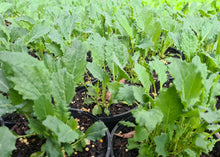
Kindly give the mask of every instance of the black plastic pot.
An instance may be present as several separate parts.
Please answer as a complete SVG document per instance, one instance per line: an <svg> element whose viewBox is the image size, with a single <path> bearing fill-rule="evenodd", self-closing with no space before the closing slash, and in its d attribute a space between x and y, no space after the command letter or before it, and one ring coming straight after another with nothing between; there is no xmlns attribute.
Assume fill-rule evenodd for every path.
<svg viewBox="0 0 220 157"><path fill-rule="evenodd" d="M107 127L108 127L109 131L112 131L115 126L119 121L124 120L132 116L132 115L131 111L136 109L138 107L136 107L132 109L123 113L114 115L112 116L102 117L98 117L99 119L100 120L104 122Z"/></svg>
<svg viewBox="0 0 220 157"><path fill-rule="evenodd" d="M217 151L220 153L220 141L218 141L215 145ZM220 139L220 137L219 133L215 133L214 135L216 139Z"/></svg>
<svg viewBox="0 0 220 157"><path fill-rule="evenodd" d="M114 134L119 132L125 128L129 128L123 125L118 122L112 130L111 133L111 157L119 157L123 156L124 157L123 152L123 151L122 149L120 153L123 153L121 154L115 154L114 149L114 144L113 146L114 138L115 140ZM135 122L135 120L133 116L131 116L126 119L124 120L126 121ZM132 127L131 130L133 130ZM136 151L135 149L134 151Z"/></svg>
<svg viewBox="0 0 220 157"><path fill-rule="evenodd" d="M79 117L85 116L92 120L93 122L100 121L97 117L87 112L83 111L79 109L74 109L72 108L70 109L71 115L72 116L75 118L81 118ZM111 139L110 133L108 130L106 133L106 139L104 139L108 142L106 142L107 144L107 149L105 155L105 157L110 157L111 142L110 138Z"/></svg>

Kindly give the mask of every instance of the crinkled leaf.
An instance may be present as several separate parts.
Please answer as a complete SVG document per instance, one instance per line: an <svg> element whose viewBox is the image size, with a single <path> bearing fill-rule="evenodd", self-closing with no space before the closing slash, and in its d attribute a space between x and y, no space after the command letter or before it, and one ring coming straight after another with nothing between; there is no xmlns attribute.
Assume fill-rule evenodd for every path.
<svg viewBox="0 0 220 157"><path fill-rule="evenodd" d="M153 69L155 70L158 75L158 79L160 82L160 87L161 89L163 85L167 80L167 73L166 75L167 68L165 64L157 58L155 57L153 57L154 61L150 62L149 65L151 69L152 74L153 73Z"/></svg>
<svg viewBox="0 0 220 157"><path fill-rule="evenodd" d="M105 71L99 66L94 62L93 63L89 63L87 64L87 68L95 78L99 79L99 80L104 82L102 83L106 83L105 84L111 80L109 80L110 78L107 72Z"/></svg>
<svg viewBox="0 0 220 157"><path fill-rule="evenodd" d="M45 43L46 49L50 51L49 52L54 54L56 56L62 56L62 51L60 50L60 46L55 43Z"/></svg>
<svg viewBox="0 0 220 157"><path fill-rule="evenodd" d="M204 119L209 123L214 123L212 122L220 121L220 112L211 110L212 109L207 109L207 112L202 112L201 110L200 115L203 119Z"/></svg>
<svg viewBox="0 0 220 157"><path fill-rule="evenodd" d="M164 121L166 124L167 125L178 120L178 119L183 112L183 106L180 99L178 94L174 86L172 86L166 90L162 91L158 97L157 96L156 106L158 106L163 114L164 118Z"/></svg>
<svg viewBox="0 0 220 157"><path fill-rule="evenodd" d="M10 52L11 53L4 52L0 52L0 60L8 64L13 70L14 75L10 77L7 78L14 83L14 89L18 91L23 97L25 99L29 99L34 100L38 99L41 95L44 95L49 98L50 96L51 89L49 81L49 72L45 66L44 63L34 58L27 54L16 52L18 53Z"/></svg>
<svg viewBox="0 0 220 157"><path fill-rule="evenodd" d="M61 121L56 117L54 116L49 116L51 115L47 116L46 120L43 121L43 125L52 131L58 136L58 141L60 142L64 142L65 144L65 142L69 143L70 142L74 142L77 138L78 140L79 136L78 133L74 130L70 129L72 128L70 127Z"/></svg>
<svg viewBox="0 0 220 157"><path fill-rule="evenodd" d="M117 14L116 18L117 16L117 22L119 22L122 28L123 28L130 38L133 38L134 37L133 32L133 30L129 23L129 22L126 16L120 13L118 14Z"/></svg>
<svg viewBox="0 0 220 157"><path fill-rule="evenodd" d="M134 139L139 142L144 142L146 140L147 141L149 135L148 130L144 127L137 125L135 128L135 132Z"/></svg>
<svg viewBox="0 0 220 157"><path fill-rule="evenodd" d="M52 156L55 157L63 157L63 153L62 152L60 143L58 143L58 141L51 137L50 137L48 138L47 139L45 145L45 150L48 155L52 157Z"/></svg>
<svg viewBox="0 0 220 157"><path fill-rule="evenodd" d="M71 47L67 48L66 53L65 51L64 55L61 60L64 66L70 74L74 76L74 80L76 84L82 80L83 80L83 74L85 73L86 69L86 53L87 53L85 48L85 44L82 43L78 40L74 40L71 45Z"/></svg>
<svg viewBox="0 0 220 157"><path fill-rule="evenodd" d="M203 149L203 152L204 150L207 154L208 152L208 147L207 147L210 141L206 140L205 139L206 136L201 134L200 133L196 139L195 145L198 147Z"/></svg>
<svg viewBox="0 0 220 157"><path fill-rule="evenodd" d="M174 59L173 59L171 64L169 67L170 74L175 78L174 81L174 83L178 92L180 93L182 103L184 104L184 109L186 109L193 106L199 100L202 90L203 86L202 82L202 78L201 73L197 71L197 67L193 64L192 63L188 63Z"/></svg>
<svg viewBox="0 0 220 157"><path fill-rule="evenodd" d="M158 123L162 122L163 116L162 112L159 110L155 109L151 109L148 111L141 109L143 110L138 109L138 110L133 112L133 116L135 117L136 123L137 123L141 126L145 126L151 133L155 128Z"/></svg>
<svg viewBox="0 0 220 157"><path fill-rule="evenodd" d="M154 42L150 39L148 38L144 38L146 39L142 39L138 45L135 46L139 48L140 48L145 50L153 46L154 46Z"/></svg>
<svg viewBox="0 0 220 157"><path fill-rule="evenodd" d="M169 139L168 134L162 133L161 135L154 137L154 141L156 145L156 152L158 153L159 157L160 155L164 157L168 156L168 141Z"/></svg>
<svg viewBox="0 0 220 157"><path fill-rule="evenodd" d="M184 29L184 30L181 35L181 40L180 47L184 54L187 60L191 60L192 58L195 54L198 47L198 40L196 36L192 30L190 29Z"/></svg>
<svg viewBox="0 0 220 157"><path fill-rule="evenodd" d="M107 130L107 128L103 122L99 121L96 122L86 130L85 134L87 138L88 139L93 141L100 140L105 134Z"/></svg>
<svg viewBox="0 0 220 157"><path fill-rule="evenodd" d="M1 69L0 70L0 91L6 93L8 92L10 87Z"/></svg>
<svg viewBox="0 0 220 157"><path fill-rule="evenodd" d="M42 123L42 122L36 119L28 119L29 123L29 126L31 130L40 135L44 135L44 132L48 131L46 129L46 128Z"/></svg>
<svg viewBox="0 0 220 157"><path fill-rule="evenodd" d="M7 11L12 5L11 3L5 2L1 2L0 5L0 13L3 13Z"/></svg>
<svg viewBox="0 0 220 157"><path fill-rule="evenodd" d="M129 104L132 104L135 100L133 91L133 87L128 85L124 85L124 87L120 87L118 93L117 98L119 99L117 100L125 101Z"/></svg>
<svg viewBox="0 0 220 157"><path fill-rule="evenodd" d="M13 135L11 131L6 127L0 127L0 148L1 156L3 157L7 157L11 156L13 150L17 149L16 148L15 146L16 140L17 139L15 135Z"/></svg>
<svg viewBox="0 0 220 157"><path fill-rule="evenodd" d="M134 70L137 74L138 78L141 82L144 87L146 92L149 93L150 88L151 84L150 77L149 78L149 73L148 73L146 68L141 65L137 63L136 62Z"/></svg>
<svg viewBox="0 0 220 157"><path fill-rule="evenodd" d="M35 115L39 120L43 120L46 119L47 115L54 115L54 111L53 106L50 100L51 99L49 99L44 96L40 96L36 101L35 99L33 109Z"/></svg>
<svg viewBox="0 0 220 157"><path fill-rule="evenodd" d="M43 36L49 32L50 31L50 27L41 25L35 25L32 29L30 33L25 37L25 43L27 44L34 41L39 38Z"/></svg>

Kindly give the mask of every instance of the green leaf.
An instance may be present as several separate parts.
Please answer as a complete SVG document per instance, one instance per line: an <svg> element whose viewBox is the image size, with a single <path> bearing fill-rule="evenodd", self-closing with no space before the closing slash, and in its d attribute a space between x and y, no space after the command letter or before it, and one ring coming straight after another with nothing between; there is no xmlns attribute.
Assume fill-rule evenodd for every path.
<svg viewBox="0 0 220 157"><path fill-rule="evenodd" d="M208 152L208 148L207 147L209 143L209 141L205 140L205 135L201 134L198 134L198 138L197 136L195 144L197 147L204 149L202 150L205 151L207 154Z"/></svg>
<svg viewBox="0 0 220 157"><path fill-rule="evenodd" d="M34 105L33 108L35 116L40 120L42 120L46 119L47 115L54 115L54 111L53 106L50 100L51 99L47 100L49 99L44 96L40 96L37 100L34 101Z"/></svg>
<svg viewBox="0 0 220 157"><path fill-rule="evenodd" d="M95 78L99 79L101 81L105 84L110 81L110 78L107 72L105 71L99 66L94 62L93 63L89 63L87 64L87 68Z"/></svg>
<svg viewBox="0 0 220 157"><path fill-rule="evenodd" d="M29 123L29 125L27 126L29 126L31 130L40 135L44 135L46 131L47 134L47 132L46 128L42 123L42 122L36 119L28 119Z"/></svg>
<svg viewBox="0 0 220 157"><path fill-rule="evenodd" d="M83 75L86 71L86 63L87 65L86 58L86 53L87 53L85 48L85 44L81 43L79 40L75 40L71 43L71 47L67 48L66 53L65 51L64 55L61 60L64 66L70 74L74 76L74 82L77 83L83 80Z"/></svg>
<svg viewBox="0 0 220 157"><path fill-rule="evenodd" d="M6 93L8 92L10 87L1 69L0 70L0 91Z"/></svg>
<svg viewBox="0 0 220 157"><path fill-rule="evenodd" d="M189 156L190 157L196 157L196 153L191 149L187 149L183 151L186 152Z"/></svg>
<svg viewBox="0 0 220 157"><path fill-rule="evenodd" d="M49 98L50 97L51 89L49 81L49 72L45 66L44 63L34 58L27 54L16 52L18 53L10 52L11 53L5 52L0 52L0 61L1 61L8 64L12 68L14 73L13 76L8 77L8 79L14 83L14 89L18 91L23 97L25 99L35 100L39 98L42 94Z"/></svg>
<svg viewBox="0 0 220 157"><path fill-rule="evenodd" d="M104 49L105 49L106 40L105 38L100 36L98 33L95 33L93 34L89 37L87 41L90 43L90 48L92 52L91 54L93 61L102 67L105 65L105 53Z"/></svg>
<svg viewBox="0 0 220 157"><path fill-rule="evenodd" d="M86 130L85 134L87 138L88 139L93 141L100 140L105 134L107 130L107 128L103 122L99 121L96 122Z"/></svg>
<svg viewBox="0 0 220 157"><path fill-rule="evenodd" d="M58 141L61 142L65 142L69 143L70 142L74 142L77 138L78 140L79 136L78 133L74 130L73 130L67 125L61 121L56 117L54 116L49 116L51 115L47 116L46 120L43 121L43 125L55 133L58 137Z"/></svg>
<svg viewBox="0 0 220 157"><path fill-rule="evenodd" d="M216 51L216 55L220 55L220 33L219 31L218 38Z"/></svg>
<svg viewBox="0 0 220 157"><path fill-rule="evenodd" d="M71 155L74 151L72 145L68 143L65 143L64 145L64 149L66 153L70 156L71 156Z"/></svg>
<svg viewBox="0 0 220 157"><path fill-rule="evenodd" d="M135 102L134 94L133 90L133 86L125 85L123 86L125 87L120 87L117 95L118 100L125 101L130 105L131 104Z"/></svg>
<svg viewBox="0 0 220 157"><path fill-rule="evenodd" d="M156 102L156 106L158 106L162 112L164 117L163 116L165 124L167 125L176 121L177 121L180 116L183 112L183 106L180 99L178 94L174 86L171 87L161 92L159 96L157 97ZM176 112L173 112L174 111Z"/></svg>
<svg viewBox="0 0 220 157"><path fill-rule="evenodd" d="M25 105L23 104L17 105L13 105L11 104L11 100L8 99L4 96L0 94L0 116L2 116L7 113L11 113L17 110L18 109L23 107Z"/></svg>
<svg viewBox="0 0 220 157"><path fill-rule="evenodd" d="M1 2L0 5L0 13L3 13L7 11L12 5L11 3L3 2Z"/></svg>
<svg viewBox="0 0 220 157"><path fill-rule="evenodd" d="M200 111L200 115L204 120L205 118L205 122L206 121L209 123L217 122L220 121L220 112L214 111L210 109L207 109L207 112L204 112Z"/></svg>
<svg viewBox="0 0 220 157"><path fill-rule="evenodd" d="M150 62L149 65L151 69L151 73L153 73L153 69L155 70L158 75L158 79L160 82L160 87L161 89L163 85L167 80L167 73L166 75L167 68L165 64L157 58L155 57L153 57L154 61Z"/></svg>
<svg viewBox="0 0 220 157"><path fill-rule="evenodd" d="M151 84L149 74L147 71L147 69L141 65L137 63L136 62L134 70L137 74L138 77L145 89L146 93L149 93L150 88Z"/></svg>
<svg viewBox="0 0 220 157"><path fill-rule="evenodd" d="M50 137L48 138L47 139L45 145L45 149L47 154L52 157L52 156L55 157L63 157L63 154L61 150L61 146L59 142L58 144L58 141L55 139L51 137Z"/></svg>
<svg viewBox="0 0 220 157"><path fill-rule="evenodd" d="M146 140L147 141L149 134L147 129L141 126L137 125L135 128L135 132L134 139L139 142L144 142Z"/></svg>
<svg viewBox="0 0 220 157"><path fill-rule="evenodd" d="M146 38L142 39L138 45L135 46L138 47L138 48L146 50L151 47L154 46L154 42L150 39L149 38Z"/></svg>
<svg viewBox="0 0 220 157"><path fill-rule="evenodd" d="M119 123L125 126L130 127L135 127L136 126L133 122L127 121L119 121Z"/></svg>
<svg viewBox="0 0 220 157"><path fill-rule="evenodd" d="M50 27L41 25L35 25L30 32L25 38L25 43L26 45L31 42L33 42L37 39L43 36L49 32L50 31Z"/></svg>
<svg viewBox="0 0 220 157"><path fill-rule="evenodd" d="M75 95L75 85L74 81L73 76L69 74L66 70L67 69L59 69L58 71L52 74L52 80L51 84L52 88L52 94L54 98L55 104L56 109L55 110L57 117L59 117L62 121L66 121L68 119L69 115L70 114L66 114L68 110L68 106L69 104L72 100Z"/></svg>
<svg viewBox="0 0 220 157"><path fill-rule="evenodd" d="M120 13L119 14L118 13L116 17L117 21L118 23L119 21L119 23L123 28L131 39L134 37L133 32L133 30L129 23L129 22L126 16Z"/></svg>
<svg viewBox="0 0 220 157"><path fill-rule="evenodd" d="M203 86L202 82L202 78L201 73L197 71L197 67L194 64L190 63L183 62L175 59L173 59L171 64L169 67L170 74L175 78L174 81L174 83L178 92L180 93L182 103L183 103L185 109L192 107L197 101L199 101Z"/></svg>
<svg viewBox="0 0 220 157"><path fill-rule="evenodd" d="M184 30L181 35L181 40L180 47L184 54L187 60L191 60L195 54L198 47L198 40L196 36L192 30L190 29L184 29Z"/></svg>
<svg viewBox="0 0 220 157"><path fill-rule="evenodd" d="M50 51L49 52L54 54L56 56L62 56L62 51L60 50L60 46L54 43L45 43L46 49Z"/></svg>
<svg viewBox="0 0 220 157"><path fill-rule="evenodd" d="M161 121L162 123L163 116L162 112L159 110L155 109L151 109L148 111L142 109L138 109L138 110L133 111L133 113L132 113L135 118L137 124L138 123L140 126L145 127L151 132L155 129L156 125L160 123Z"/></svg>
<svg viewBox="0 0 220 157"><path fill-rule="evenodd" d="M92 110L92 114L95 115L102 114L102 109L99 105L95 105L93 109Z"/></svg>
<svg viewBox="0 0 220 157"><path fill-rule="evenodd" d="M15 146L16 140L17 139L15 135L12 134L10 130L6 127L0 127L0 148L1 156L3 157L7 157L11 156L13 150L17 149L16 148Z"/></svg>
<svg viewBox="0 0 220 157"><path fill-rule="evenodd" d="M168 148L168 143L169 137L168 139L168 134L162 133L161 135L154 137L154 139L156 146L156 152L158 153L159 157L160 155L164 157L168 156L168 150L167 152Z"/></svg>

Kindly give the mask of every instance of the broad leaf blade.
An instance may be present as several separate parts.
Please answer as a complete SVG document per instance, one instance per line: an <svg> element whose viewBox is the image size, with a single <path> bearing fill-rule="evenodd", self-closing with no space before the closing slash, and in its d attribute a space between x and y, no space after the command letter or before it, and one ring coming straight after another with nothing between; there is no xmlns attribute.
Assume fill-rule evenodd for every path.
<svg viewBox="0 0 220 157"><path fill-rule="evenodd" d="M154 137L154 141L156 145L156 152L158 153L159 157L160 155L164 157L168 156L168 142L169 138L168 134L162 133L161 135Z"/></svg>
<svg viewBox="0 0 220 157"><path fill-rule="evenodd" d="M10 87L1 69L0 70L0 91L6 93L8 92Z"/></svg>
<svg viewBox="0 0 220 157"><path fill-rule="evenodd" d="M44 135L45 132L47 132L46 127L41 123L42 122L36 119L28 119L29 123L29 126L31 130L40 135Z"/></svg>
<svg viewBox="0 0 220 157"><path fill-rule="evenodd" d="M163 115L161 111L156 109L152 109L148 111L142 109L138 109L138 110L133 111L133 116L135 117L136 121L140 126L145 127L151 132L155 129L156 125L160 123L161 121L162 123Z"/></svg>
<svg viewBox="0 0 220 157"><path fill-rule="evenodd" d="M70 74L74 76L74 79L75 83L82 81L83 77L83 75L86 71L86 53L85 44L82 44L80 41L76 40L72 42L71 47L67 48L66 52L62 58L61 60L64 66Z"/></svg>
<svg viewBox="0 0 220 157"><path fill-rule="evenodd" d="M172 61L173 61L171 65L169 66L170 68L170 73L175 79L174 78L174 83L178 92L179 92L181 96L181 100L184 105L184 109L190 108L191 107L199 100L202 90L203 86L202 82L202 78L201 73L197 71L197 67L193 64L192 63L188 63L173 59Z"/></svg>
<svg viewBox="0 0 220 157"><path fill-rule="evenodd" d="M40 96L37 100L34 101L34 105L33 108L35 116L40 120L42 120L46 119L47 115L53 115L54 113L53 106L50 100L51 99L47 100L49 99L44 96Z"/></svg>
<svg viewBox="0 0 220 157"><path fill-rule="evenodd" d="M144 87L146 92L149 93L150 88L151 84L149 74L147 71L147 69L141 65L137 63L135 65L134 71L136 72L139 79Z"/></svg>
<svg viewBox="0 0 220 157"><path fill-rule="evenodd" d="M176 121L177 121L181 114L182 114L183 106L180 99L178 94L174 86L173 86L168 89L164 91L157 97L156 106L158 106L162 112L164 116L164 121L166 125L167 125Z"/></svg>
<svg viewBox="0 0 220 157"><path fill-rule="evenodd" d="M78 140L79 136L78 133L74 130L70 129L72 128L70 127L58 119L54 116L49 116L51 115L47 116L46 120L43 121L43 125L55 133L58 137L58 141L61 142L65 142L63 143L67 142L65 143L74 142L77 138Z"/></svg>
<svg viewBox="0 0 220 157"><path fill-rule="evenodd" d="M107 128L103 122L95 122L93 125L86 130L85 134L87 138L93 141L100 140L105 134L107 130Z"/></svg>
<svg viewBox="0 0 220 157"><path fill-rule="evenodd" d="M16 140L17 139L16 136L13 135L10 130L6 127L0 127L0 149L1 155L2 157L6 157L11 156L13 150L17 149L16 148L15 146Z"/></svg>

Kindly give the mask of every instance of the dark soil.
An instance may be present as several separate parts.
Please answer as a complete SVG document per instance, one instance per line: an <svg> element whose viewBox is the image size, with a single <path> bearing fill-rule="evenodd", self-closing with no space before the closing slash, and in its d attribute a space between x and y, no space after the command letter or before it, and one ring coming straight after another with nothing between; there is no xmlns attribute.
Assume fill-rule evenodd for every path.
<svg viewBox="0 0 220 157"><path fill-rule="evenodd" d="M32 153L37 152L41 150L41 146L45 143L45 139L42 139L37 136L30 136L32 137L24 138L18 138L16 141L16 150L13 151L12 156L13 157L29 157ZM19 135L25 135L25 132L29 129L28 125L28 121L24 115L20 115L15 112L11 114L7 114L2 117L5 122L5 126L6 126L12 131ZM70 156L79 157L86 157L90 156L100 157L104 157L106 153L108 143L107 142L107 136L106 136L101 140L95 142L91 141L89 146L88 144L83 150L83 152L78 152ZM81 131L85 132L89 126L91 126L94 122L91 118L85 115L83 116L73 115L77 120Z"/></svg>
<svg viewBox="0 0 220 157"><path fill-rule="evenodd" d="M41 145L45 143L45 140L41 139L37 136L30 136L32 137L24 138L18 138L16 141L16 151L15 149L12 153L12 157L28 157L33 153L41 150ZM7 126L10 130L15 132L18 135L25 135L25 132L29 129L28 124L28 122L25 116L23 115L18 114L15 112L11 114L7 114L2 117L5 122L5 126Z"/></svg>
<svg viewBox="0 0 220 157"><path fill-rule="evenodd" d="M95 105L96 105L95 103L91 104L85 104L85 99L89 97L86 92L81 92L83 93L77 92L73 100L70 105L71 108L82 109L82 110L87 112L92 113L92 110ZM111 116L126 112L127 111L129 111L137 106L138 105L132 105L130 106L126 104L120 103L116 103L118 104L111 104L109 108L110 114L109 116ZM103 114L97 115L97 116L101 117L105 117L108 115L104 114L104 112L103 110Z"/></svg>
<svg viewBox="0 0 220 157"><path fill-rule="evenodd" d="M112 144L112 149L115 157L137 157L138 155L138 149L128 150L126 147L126 146L128 142L128 138L126 138L120 137L114 134L113 139L112 137L113 141L112 139L113 143ZM214 147L214 148L211 152L210 151L208 155L204 154L200 155L200 157L220 157L220 152L218 152L216 147ZM115 130L117 131L114 133L119 134L117 133L124 134L130 132L134 130L133 128L123 127L119 127L119 128Z"/></svg>
<svg viewBox="0 0 220 157"><path fill-rule="evenodd" d="M98 157L104 157L106 155L108 143L108 137L106 136L100 140L95 142L91 141L90 145L87 145L83 150L83 152L73 152L75 153L70 156L72 157L93 157L91 156ZM91 118L86 115L82 115L78 116L79 115L73 115L73 117L79 119L78 123L80 127L80 130L84 132L91 126L94 122Z"/></svg>

